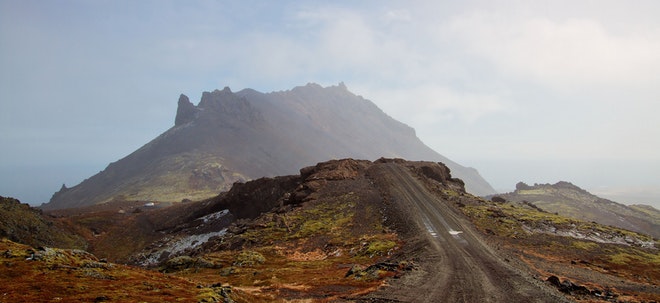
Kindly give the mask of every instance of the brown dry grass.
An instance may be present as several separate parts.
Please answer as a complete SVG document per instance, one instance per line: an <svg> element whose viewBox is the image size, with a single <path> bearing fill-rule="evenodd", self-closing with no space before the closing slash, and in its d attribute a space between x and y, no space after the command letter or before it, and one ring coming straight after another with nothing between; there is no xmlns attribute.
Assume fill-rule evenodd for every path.
<svg viewBox="0 0 660 303"><path fill-rule="evenodd" d="M254 220L246 231L235 235L229 235L222 241L242 243L239 248L232 250L215 250L203 254L204 258L221 267L213 269L187 269L173 274L202 283L221 282L242 291L241 296L249 296L249 302L328 302L335 299L352 297L372 291L384 283L386 277L395 276L395 272L382 271L373 276L357 279L353 276L345 277L352 265L368 266L383 261L401 245L397 234L382 225L382 215L374 209L381 201L380 194L371 190L352 191L356 181L349 182L339 181L328 182L319 199L311 200L282 214L266 213Z"/></svg>
<svg viewBox="0 0 660 303"><path fill-rule="evenodd" d="M660 292L657 287L657 281L660 281L660 251L656 248L646 248L617 244L599 243L587 240L530 231L523 228L523 224L531 226L537 225L554 226L558 228L569 227L578 230L594 230L602 234L609 233L634 237L651 241L649 237L619 228L571 219L525 207L494 203L482 200L460 208L482 232L501 242L501 246L520 258L526 265L544 279L552 275L585 285L590 289L609 289L619 295L618 300L628 302L647 302L660 300ZM573 297L580 302L606 302L592 296Z"/></svg>
<svg viewBox="0 0 660 303"><path fill-rule="evenodd" d="M98 302L102 301L123 302L196 302L207 289L197 287L197 283L189 280L128 266L100 262L90 255L78 254L74 251L53 249L53 257L36 260L29 259L36 250L29 246L16 243L3 239L0 243L0 282L0 302Z"/></svg>

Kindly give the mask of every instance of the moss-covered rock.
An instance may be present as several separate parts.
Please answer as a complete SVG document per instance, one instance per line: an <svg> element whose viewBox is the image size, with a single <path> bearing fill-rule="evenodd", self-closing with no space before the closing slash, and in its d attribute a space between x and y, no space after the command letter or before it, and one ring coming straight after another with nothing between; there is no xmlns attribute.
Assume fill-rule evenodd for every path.
<svg viewBox="0 0 660 303"><path fill-rule="evenodd" d="M267 259L260 253L255 251L249 250L245 250L237 255L233 265L241 267L249 267L264 263Z"/></svg>
<svg viewBox="0 0 660 303"><path fill-rule="evenodd" d="M195 269L204 268L215 268L216 264L203 258L196 258L188 256L179 256L170 259L166 261L160 269L161 272L165 272L167 273L181 271L186 269L197 268Z"/></svg>

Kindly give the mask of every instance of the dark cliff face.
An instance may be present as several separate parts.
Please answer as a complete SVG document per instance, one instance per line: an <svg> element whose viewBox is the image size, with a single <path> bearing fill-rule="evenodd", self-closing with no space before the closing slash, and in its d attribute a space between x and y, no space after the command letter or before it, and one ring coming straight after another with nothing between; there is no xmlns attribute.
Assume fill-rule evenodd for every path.
<svg viewBox="0 0 660 303"><path fill-rule="evenodd" d="M175 126L183 125L194 120L198 111L196 107L190 102L188 97L182 94L181 94L179 99L178 104L177 112L175 120Z"/></svg>
<svg viewBox="0 0 660 303"><path fill-rule="evenodd" d="M337 86L325 87L315 84L297 87L288 91L262 93L249 89L233 92L228 88L204 93L198 105L193 105L185 95L180 95L174 126L141 148L124 158L111 164L103 171L78 185L56 193L45 208L68 208L98 203L114 199L171 201L176 202L186 199L204 199L229 189L233 182L296 173L299 167L308 166L331 159L348 158L373 160L383 157L401 158L445 163L456 177L464 180L468 192L479 195L495 193L492 187L473 169L461 166L432 150L417 138L413 129L382 112L374 103L350 92L343 83Z"/></svg>

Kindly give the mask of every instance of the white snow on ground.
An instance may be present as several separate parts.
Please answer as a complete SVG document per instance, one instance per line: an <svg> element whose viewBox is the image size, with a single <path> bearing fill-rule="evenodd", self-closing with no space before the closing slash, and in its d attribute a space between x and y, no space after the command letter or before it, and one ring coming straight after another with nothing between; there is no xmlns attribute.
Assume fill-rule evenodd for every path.
<svg viewBox="0 0 660 303"><path fill-rule="evenodd" d="M201 220L205 223L207 223L210 221L218 220L229 213L229 210L226 209L224 210L206 215L195 220Z"/></svg>
<svg viewBox="0 0 660 303"><path fill-rule="evenodd" d="M223 236L227 230L226 228L220 231L194 235L190 235L179 238L178 239L174 238L167 240L167 242L157 250L147 254L142 255L139 262L142 266L152 266L158 264L161 256L164 252L169 252L169 258L179 255L187 250L196 248L206 242L211 238L217 236Z"/></svg>
<svg viewBox="0 0 660 303"><path fill-rule="evenodd" d="M424 224L427 230L432 237L437 238L438 236L438 235L435 229L432 225L428 219L428 218L425 217L424 220Z"/></svg>
<svg viewBox="0 0 660 303"><path fill-rule="evenodd" d="M212 232L204 234L195 235L191 235L180 239L168 245L169 247L168 251L172 254L176 254L184 251L187 249L192 249L208 241L212 237L217 236L221 236L225 234L227 229L222 230L217 232Z"/></svg>
<svg viewBox="0 0 660 303"><path fill-rule="evenodd" d="M163 253L168 253L168 258L180 255L203 244L213 237L222 236L226 233L227 229L226 228L219 231L200 234L173 236L167 237L159 241L160 245L157 249L150 252L141 254L138 259L140 264L144 266L152 266L158 264ZM206 224L220 219L229 213L229 210L223 210L203 216L197 219L203 222L202 225L197 227L196 229Z"/></svg>
<svg viewBox="0 0 660 303"><path fill-rule="evenodd" d="M638 238L627 235L617 234L601 233L597 231L582 231L575 228L572 229L560 230L553 226L548 226L545 228L533 228L523 224L523 229L531 233L542 233L574 238L579 239L587 240L599 243L617 244L631 246L636 246L646 248L655 248L655 243L652 241L645 241Z"/></svg>

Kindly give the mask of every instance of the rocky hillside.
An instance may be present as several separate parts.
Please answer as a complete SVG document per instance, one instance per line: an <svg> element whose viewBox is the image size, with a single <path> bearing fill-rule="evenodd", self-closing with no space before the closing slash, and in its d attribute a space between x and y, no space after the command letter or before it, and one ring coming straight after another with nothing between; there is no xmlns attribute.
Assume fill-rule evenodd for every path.
<svg viewBox="0 0 660 303"><path fill-rule="evenodd" d="M568 218L541 210L531 203L493 202L467 194L462 181L452 177L448 168L440 163L382 159L373 161L344 159L329 161L301 169L299 174L237 183L228 191L204 201L171 204L161 203L110 202L83 208L52 211L57 221L78 227L89 243L89 252L27 247L3 239L0 248L0 290L11 301L143 301L148 300L173 301L175 297L191 302L395 302L651 302L660 299L660 255L657 242L649 236L613 227ZM41 281L44 285L33 287L30 281ZM133 264L129 266L110 263L114 261Z"/></svg>
<svg viewBox="0 0 660 303"><path fill-rule="evenodd" d="M370 101L351 93L343 84L324 88L314 83L286 91L263 93L248 89L233 93L229 88L204 93L198 105L193 105L187 96L181 94L174 126L147 144L126 157L109 165L106 169L71 188L63 186L43 208L52 209L84 206L114 200L131 200L179 202L185 199L197 200L214 196L219 192L228 190L234 182L280 175L295 174L299 168L331 159L345 158L376 159L382 157L396 157L445 163L455 175L465 181L468 192L478 195L492 194L494 190L474 169L464 167L438 154L419 140L412 128L391 118Z"/></svg>
<svg viewBox="0 0 660 303"><path fill-rule="evenodd" d="M22 204L19 200L0 196L0 238L6 238L12 241L18 242L36 247L41 246L46 246L68 248L86 248L87 244L83 237L75 233L68 228L48 215L44 215L42 211L31 207L27 204Z"/></svg>
<svg viewBox="0 0 660 303"><path fill-rule="evenodd" d="M596 196L568 182L562 182L554 184L537 184L530 186L521 182L517 184L515 192L497 195L505 200L519 203L528 202L546 211L585 221L593 221L602 224L614 226L651 235L656 238L660 238L660 212L651 206L629 206Z"/></svg>

